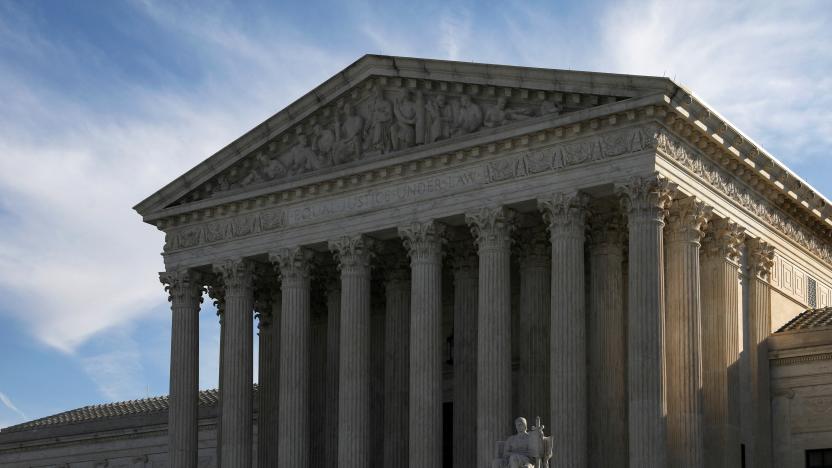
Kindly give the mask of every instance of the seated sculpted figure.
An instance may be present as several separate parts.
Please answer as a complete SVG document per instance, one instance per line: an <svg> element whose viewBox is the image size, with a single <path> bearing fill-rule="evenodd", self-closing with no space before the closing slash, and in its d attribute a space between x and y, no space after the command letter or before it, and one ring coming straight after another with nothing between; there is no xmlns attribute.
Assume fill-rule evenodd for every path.
<svg viewBox="0 0 832 468"><path fill-rule="evenodd" d="M529 433L526 419L518 416L515 421L516 434L510 437L505 441L497 443L497 456L492 463L492 468L535 468L548 467L548 461L552 454L551 438L544 436L542 427L538 417L536 425Z"/></svg>

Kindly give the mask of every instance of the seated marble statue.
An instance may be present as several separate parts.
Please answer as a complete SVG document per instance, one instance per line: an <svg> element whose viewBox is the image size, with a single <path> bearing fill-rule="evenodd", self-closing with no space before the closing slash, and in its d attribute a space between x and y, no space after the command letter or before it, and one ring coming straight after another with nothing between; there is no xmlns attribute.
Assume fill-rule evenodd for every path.
<svg viewBox="0 0 832 468"><path fill-rule="evenodd" d="M503 441L497 442L497 450L496 457L492 463L492 468L535 468L548 467L548 462L552 454L551 438L543 436L543 428L538 418L535 427L529 433L526 419L518 416L515 420L516 434Z"/></svg>

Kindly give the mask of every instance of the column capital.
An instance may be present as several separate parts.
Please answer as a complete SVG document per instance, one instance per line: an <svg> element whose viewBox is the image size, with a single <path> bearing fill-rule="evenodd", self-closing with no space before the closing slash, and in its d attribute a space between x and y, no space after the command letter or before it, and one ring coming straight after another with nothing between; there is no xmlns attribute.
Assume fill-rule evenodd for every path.
<svg viewBox="0 0 832 468"><path fill-rule="evenodd" d="M168 301L172 303L182 304L186 301L193 301L198 304L202 302L202 294L205 290L203 278L200 273L191 269L182 268L164 271L159 273L160 282L165 286L165 290L168 294Z"/></svg>
<svg viewBox="0 0 832 468"><path fill-rule="evenodd" d="M708 206L703 202L691 196L674 201L668 215L667 234L667 242L684 242L699 243L704 235L704 230L705 226L712 215L712 208Z"/></svg>
<svg viewBox="0 0 832 468"><path fill-rule="evenodd" d="M223 284L226 295L233 290L246 289L252 288L254 279L254 264L250 260L239 258L233 259L225 259L213 265L213 271L218 274Z"/></svg>
<svg viewBox="0 0 832 468"><path fill-rule="evenodd" d="M403 241L403 244L413 262L434 261L440 260L443 253L443 246L447 240L445 236L446 229L445 225L434 221L428 221L426 222L414 222L406 226L399 227L398 232Z"/></svg>
<svg viewBox="0 0 832 468"><path fill-rule="evenodd" d="M280 272L281 277L284 282L289 281L309 280L313 264L314 256L314 252L304 247L293 247L280 249L269 253L269 258L276 266Z"/></svg>
<svg viewBox="0 0 832 468"><path fill-rule="evenodd" d="M627 232L624 225L624 221L621 213L616 210L612 210L593 214L589 219L589 243L594 252L603 253L616 248L620 254L624 246L624 242Z"/></svg>
<svg viewBox="0 0 832 468"><path fill-rule="evenodd" d="M456 239L449 243L450 265L455 275L462 274L471 274L476 275L478 271L478 256L473 239L464 238L466 239Z"/></svg>
<svg viewBox="0 0 832 468"><path fill-rule="evenodd" d="M538 207L542 211L544 221L552 236L576 236L583 237L588 213L589 196L576 190L575 192L557 192L538 200Z"/></svg>
<svg viewBox="0 0 832 468"><path fill-rule="evenodd" d="M374 254L375 242L372 238L360 234L352 236L344 236L334 240L330 240L328 244L330 250L334 254L339 270L362 268L369 269Z"/></svg>
<svg viewBox="0 0 832 468"><path fill-rule="evenodd" d="M502 206L484 207L466 214L465 219L470 228L476 244L480 250L487 250L504 248L509 249L512 241L511 234L515 228L514 224L515 214L513 210Z"/></svg>
<svg viewBox="0 0 832 468"><path fill-rule="evenodd" d="M264 329L269 327L272 322L272 310L275 303L280 303L280 275L270 264L257 264L255 268L255 277L254 304L255 316L258 320L258 329Z"/></svg>
<svg viewBox="0 0 832 468"><path fill-rule="evenodd" d="M551 262L551 252L549 239L547 235L545 226L541 224L535 224L519 231L517 238L518 242L515 244L516 250L516 257L521 265L533 265L543 267L548 267Z"/></svg>
<svg viewBox="0 0 832 468"><path fill-rule="evenodd" d="M404 246L397 242L385 243L382 250L379 254L379 258L383 272L383 281L388 288L392 285L398 285L410 280L411 268L408 259L408 253Z"/></svg>
<svg viewBox="0 0 832 468"><path fill-rule="evenodd" d="M220 323L222 323L222 316L225 306L225 288L220 275L212 274L206 289L208 295L217 311L216 313L219 318Z"/></svg>
<svg viewBox="0 0 832 468"><path fill-rule="evenodd" d="M721 218L709 222L702 243L702 255L707 258L722 258L733 263L737 262L741 253L740 248L745 236L745 228L727 218Z"/></svg>
<svg viewBox="0 0 832 468"><path fill-rule="evenodd" d="M749 275L764 281L768 281L774 261L774 248L766 242L758 238L746 240L748 252L748 261L747 268Z"/></svg>
<svg viewBox="0 0 832 468"><path fill-rule="evenodd" d="M663 223L667 214L666 210L670 206L673 194L676 189L677 185L659 174L653 174L649 176L636 176L623 183L616 184L615 191L619 195L622 208L631 217L642 217L651 218L658 222Z"/></svg>

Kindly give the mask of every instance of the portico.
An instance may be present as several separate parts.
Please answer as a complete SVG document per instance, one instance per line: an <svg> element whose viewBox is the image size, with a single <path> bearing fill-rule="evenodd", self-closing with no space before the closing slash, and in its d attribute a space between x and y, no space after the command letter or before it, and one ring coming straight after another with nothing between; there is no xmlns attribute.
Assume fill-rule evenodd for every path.
<svg viewBox="0 0 832 468"><path fill-rule="evenodd" d="M511 434L515 416L541 419L554 444L552 467L600 466L673 467L736 466L743 443L751 466L766 466L770 418L765 340L772 326L769 276L776 253L787 259L810 255L816 278L831 282L830 205L679 86L667 79L367 56L137 206L144 219L165 232L165 271L159 275L171 294L172 324L169 448L171 467L197 467L198 311L204 287L221 303L222 348L217 452L222 467L269 466L410 467L443 466L443 452L459 467L491 467L495 443ZM252 328L260 324L260 388L256 417L252 397ZM752 421L742 421L738 401L747 384L754 405ZM750 380L742 382L737 368L744 339ZM453 404L453 424L446 424L443 407Z"/></svg>

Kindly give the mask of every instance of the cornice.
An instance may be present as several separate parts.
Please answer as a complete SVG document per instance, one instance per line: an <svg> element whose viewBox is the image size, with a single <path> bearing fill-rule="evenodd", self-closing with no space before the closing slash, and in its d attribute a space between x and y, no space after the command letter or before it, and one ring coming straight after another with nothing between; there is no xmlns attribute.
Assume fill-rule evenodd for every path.
<svg viewBox="0 0 832 468"><path fill-rule="evenodd" d="M806 220L818 221L826 225L827 229L832 228L832 203L826 198L738 129L685 88L679 87L672 97L668 99L669 111L665 117L665 122L675 131L682 135L713 159L717 159L724 166L739 176L757 190L774 199L778 206Z"/></svg>
<svg viewBox="0 0 832 468"><path fill-rule="evenodd" d="M658 153L678 165L750 213L776 231L795 242L828 264L832 266L832 228L819 220L802 216L792 202L776 193L775 189L762 183L752 172L737 164L715 145L696 137L688 127L675 125L671 127L663 127L656 136ZM664 119L665 124L669 121L676 123L676 119L666 115ZM698 150L692 149L695 144Z"/></svg>

